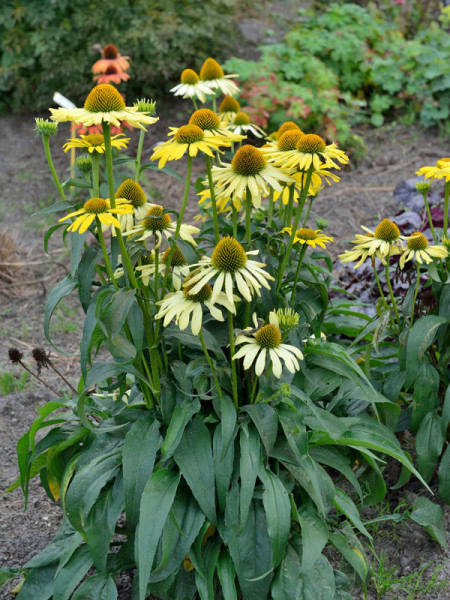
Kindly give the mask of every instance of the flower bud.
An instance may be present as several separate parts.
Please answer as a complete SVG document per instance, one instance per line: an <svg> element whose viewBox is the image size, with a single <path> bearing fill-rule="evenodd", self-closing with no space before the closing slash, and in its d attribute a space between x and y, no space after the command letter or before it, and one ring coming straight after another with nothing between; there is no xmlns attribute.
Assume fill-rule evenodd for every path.
<svg viewBox="0 0 450 600"><path fill-rule="evenodd" d="M86 154L81 154L76 160L76 166L84 173L88 173L91 171L92 159L90 155Z"/></svg>
<svg viewBox="0 0 450 600"><path fill-rule="evenodd" d="M144 112L149 113L149 116L153 116L155 112L156 102L157 101L147 99L145 98L141 98L143 99L139 99L134 103L134 107L136 107L139 113L140 112Z"/></svg>
<svg viewBox="0 0 450 600"><path fill-rule="evenodd" d="M35 118L35 124L36 122L35 129L36 135L47 136L56 135L58 128L58 123L53 121L45 120L41 118Z"/></svg>
<svg viewBox="0 0 450 600"><path fill-rule="evenodd" d="M415 183L416 189L418 192L424 194L428 193L428 192L430 188L430 182L426 181L419 181Z"/></svg>

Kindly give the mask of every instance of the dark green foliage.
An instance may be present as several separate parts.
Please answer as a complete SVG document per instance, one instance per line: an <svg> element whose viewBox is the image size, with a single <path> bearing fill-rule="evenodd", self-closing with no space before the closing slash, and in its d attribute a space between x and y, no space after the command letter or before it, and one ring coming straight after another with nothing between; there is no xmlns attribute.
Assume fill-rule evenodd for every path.
<svg viewBox="0 0 450 600"><path fill-rule="evenodd" d="M199 69L205 58L211 55L220 60L233 38L235 29L233 17L240 0L209 0L207 17L204 11L204 3L200 0L113 0L106 2L102 0L6 0L0 4L0 110L8 109L37 111L48 108L55 91L59 91L80 106L93 85L91 66L101 55L93 49L94 44L115 44L122 55L129 55L132 60L129 82L121 88L129 98L155 95L159 96L177 82L183 69L187 67Z"/></svg>

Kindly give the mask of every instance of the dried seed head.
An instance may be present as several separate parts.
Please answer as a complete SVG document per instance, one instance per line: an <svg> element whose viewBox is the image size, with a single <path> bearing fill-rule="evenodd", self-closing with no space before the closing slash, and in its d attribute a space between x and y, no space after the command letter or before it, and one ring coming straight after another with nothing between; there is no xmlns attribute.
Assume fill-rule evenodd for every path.
<svg viewBox="0 0 450 600"><path fill-rule="evenodd" d="M23 357L23 354L16 348L10 348L8 351L8 355L10 360L15 364L19 364Z"/></svg>

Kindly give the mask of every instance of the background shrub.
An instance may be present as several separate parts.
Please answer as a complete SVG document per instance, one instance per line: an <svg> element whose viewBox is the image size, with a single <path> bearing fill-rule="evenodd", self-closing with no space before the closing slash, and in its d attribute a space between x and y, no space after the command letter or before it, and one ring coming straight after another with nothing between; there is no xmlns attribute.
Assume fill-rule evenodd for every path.
<svg viewBox="0 0 450 600"><path fill-rule="evenodd" d="M199 68L206 57L211 55L221 60L233 40L235 32L234 19L241 0L208 0L208 15L205 14L205 3L200 0L59 0L4 0L0 5L0 109L28 110L40 110L48 107L54 92L59 91L76 103L80 103L86 96L92 86L91 65L101 56L93 50L94 44L115 43L121 53L132 57L131 80L120 88L133 97L154 95L160 97L178 78L185 67Z"/></svg>
<svg viewBox="0 0 450 600"><path fill-rule="evenodd" d="M450 77L448 70L450 55L450 37L437 20L418 31L412 39L407 39L405 30L396 22L386 19L386 14L374 8L370 10L352 3L343 4L331 3L324 13L303 13L299 24L288 32L282 42L263 46L261 61L249 62L238 58L229 60L226 65L227 69L238 73L245 84L243 94L255 114L262 114L265 121L260 125L276 127L287 118L299 120L307 130L318 130L328 137L339 136L342 141L348 139L351 125L359 122L369 122L375 126L381 126L385 118L398 117L411 124L417 117L425 127L438 124L445 126L450 114Z"/></svg>

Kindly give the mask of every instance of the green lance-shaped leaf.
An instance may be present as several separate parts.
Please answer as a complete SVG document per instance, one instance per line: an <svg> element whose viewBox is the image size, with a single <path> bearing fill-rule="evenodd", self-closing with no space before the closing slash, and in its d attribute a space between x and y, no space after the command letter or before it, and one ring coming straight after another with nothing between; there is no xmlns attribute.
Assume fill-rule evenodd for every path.
<svg viewBox="0 0 450 600"><path fill-rule="evenodd" d="M221 511L225 510L226 496L228 492L232 475L234 463L235 446L234 442L239 428L236 426L233 433L233 437L223 458L222 429L219 425L214 432L213 445L213 461L216 486L216 490L219 506Z"/></svg>
<svg viewBox="0 0 450 600"><path fill-rule="evenodd" d="M221 586L224 600L237 600L237 594L235 582L236 572L231 558L227 550L223 549L217 561L217 572Z"/></svg>
<svg viewBox="0 0 450 600"><path fill-rule="evenodd" d="M136 536L135 547L136 562L139 570L139 600L145 600L147 587L158 543L168 516L172 506L180 479L179 473L172 472L167 469L161 469L153 474L144 489L141 499L139 522Z"/></svg>
<svg viewBox="0 0 450 600"><path fill-rule="evenodd" d="M319 463L324 464L338 471L352 484L359 496L361 501L363 501L363 493L358 478L356 477L352 468L350 459L344 455L342 451L325 447L319 447L317 448L311 448L309 451L310 456Z"/></svg>
<svg viewBox="0 0 450 600"><path fill-rule="evenodd" d="M117 593L117 589L111 574L107 573L99 573L88 578L76 591L71 600L117 600L118 596Z"/></svg>
<svg viewBox="0 0 450 600"><path fill-rule="evenodd" d="M101 254L101 248L97 244L92 246L89 246L82 256L78 266L77 281L78 279L79 293L80 301L84 310L87 311L89 305L91 300L92 283L94 274L95 266L97 263Z"/></svg>
<svg viewBox="0 0 450 600"><path fill-rule="evenodd" d="M50 334L50 320L57 305L61 300L61 299L70 294L75 288L77 283L69 276L62 280L53 288L49 294L45 305L44 314L44 333L46 338L53 347L66 356L71 355L57 348L52 341Z"/></svg>
<svg viewBox="0 0 450 600"><path fill-rule="evenodd" d="M55 578L52 600L68 600L74 590L92 566L93 562L88 546L85 544L79 546L62 568L60 568Z"/></svg>
<svg viewBox="0 0 450 600"><path fill-rule="evenodd" d="M28 573L24 583L19 593L16 598L16 600L49 600L52 596L54 589L54 577L58 566L55 563L44 567L32 569Z"/></svg>
<svg viewBox="0 0 450 600"><path fill-rule="evenodd" d="M239 488L234 485L227 496L227 503L225 515L225 521L223 525L219 523L223 540L227 546L235 567L244 600L265 600L268 595L273 567L272 550L264 509L260 501L253 500L250 506L248 517L242 529L239 516Z"/></svg>
<svg viewBox="0 0 450 600"><path fill-rule="evenodd" d="M85 538L89 546L90 550L96 568L99 572L106 570L106 564L108 552L118 519L122 513L124 507L123 478L121 473L116 479L113 485L109 485L100 495L87 517L85 525Z"/></svg>
<svg viewBox="0 0 450 600"><path fill-rule="evenodd" d="M324 547L328 540L329 535L328 528L325 521L321 518L313 506L311 502L307 502L300 507L295 515L296 519L300 523L302 534L302 551L301 572L304 576L310 570L319 558Z"/></svg>
<svg viewBox="0 0 450 600"><path fill-rule="evenodd" d="M371 540L372 538L360 519L359 511L351 498L337 486L335 486L335 494L333 503L338 510L344 514L347 518L360 532Z"/></svg>
<svg viewBox="0 0 450 600"><path fill-rule="evenodd" d="M181 485L178 489L172 508L163 530L162 535L162 556L159 565L151 574L150 583L154 583L165 580L168 577L179 567L195 540L201 528L205 521L205 516L199 507L197 502L186 488L184 490Z"/></svg>
<svg viewBox="0 0 450 600"><path fill-rule="evenodd" d="M335 596L335 581L332 567L326 557L321 555L313 566L303 578L303 600L334 600Z"/></svg>
<svg viewBox="0 0 450 600"><path fill-rule="evenodd" d="M285 555L280 565L273 581L271 590L273 600L303 600L303 581L300 576L301 571L300 560L298 554L292 546L288 544Z"/></svg>
<svg viewBox="0 0 450 600"><path fill-rule="evenodd" d="M208 519L211 523L216 524L215 490L213 456L212 452L210 435L208 429L197 415L186 427L184 433L174 454L174 458L179 467L182 474L189 486L195 498Z"/></svg>
<svg viewBox="0 0 450 600"><path fill-rule="evenodd" d="M244 422L241 426L240 441L240 478L241 482L240 497L240 516L241 526L244 527L252 500L257 476L260 459L260 440L256 431L253 427L249 427Z"/></svg>
<svg viewBox="0 0 450 600"><path fill-rule="evenodd" d="M157 451L161 442L161 436L159 432L160 423L149 416L143 416L134 423L125 437L122 459L123 469L125 510L127 518L127 527L134 530L138 521L140 502L144 488L152 474Z"/></svg>
<svg viewBox="0 0 450 600"><path fill-rule="evenodd" d="M429 315L421 318L415 323L409 332L406 343L406 378L405 385L407 389L412 385L416 378L426 350L433 341L436 335L438 328L443 324L449 322L446 318L435 315Z"/></svg>
<svg viewBox="0 0 450 600"><path fill-rule="evenodd" d="M164 460L170 457L176 449L183 435L186 426L193 416L200 411L201 405L198 398L186 398L181 404L175 407L170 423L161 448L161 455Z"/></svg>
<svg viewBox="0 0 450 600"><path fill-rule="evenodd" d="M425 497L419 497L415 502L410 518L417 523L425 528L429 535L439 543L443 547L447 547L446 536L446 531L444 521L444 516L442 508Z"/></svg>
<svg viewBox="0 0 450 600"><path fill-rule="evenodd" d="M273 554L273 565L275 569L278 566L284 556L289 536L291 521L291 509L289 497L285 487L279 478L261 464L258 472L259 476L264 486L263 499L263 503L266 514L267 527L271 541Z"/></svg>
<svg viewBox="0 0 450 600"><path fill-rule="evenodd" d="M438 474L439 482L439 493L440 497L446 504L450 505L450 446L447 447L442 457L440 462Z"/></svg>
<svg viewBox="0 0 450 600"><path fill-rule="evenodd" d="M237 414L232 399L227 395L223 395L218 403L220 408L220 417L221 421L220 425L221 433L221 454L220 459L224 458L235 438L235 429L237 418Z"/></svg>
<svg viewBox="0 0 450 600"><path fill-rule="evenodd" d="M429 482L436 468L438 460L443 448L444 440L442 429L441 418L435 410L425 415L421 423L415 439L415 445L417 453L417 464L420 472L423 476L425 481Z"/></svg>
<svg viewBox="0 0 450 600"><path fill-rule="evenodd" d="M246 411L250 416L257 429L267 454L269 456L276 440L278 428L278 421L276 412L271 405L263 403L243 406L241 410Z"/></svg>

